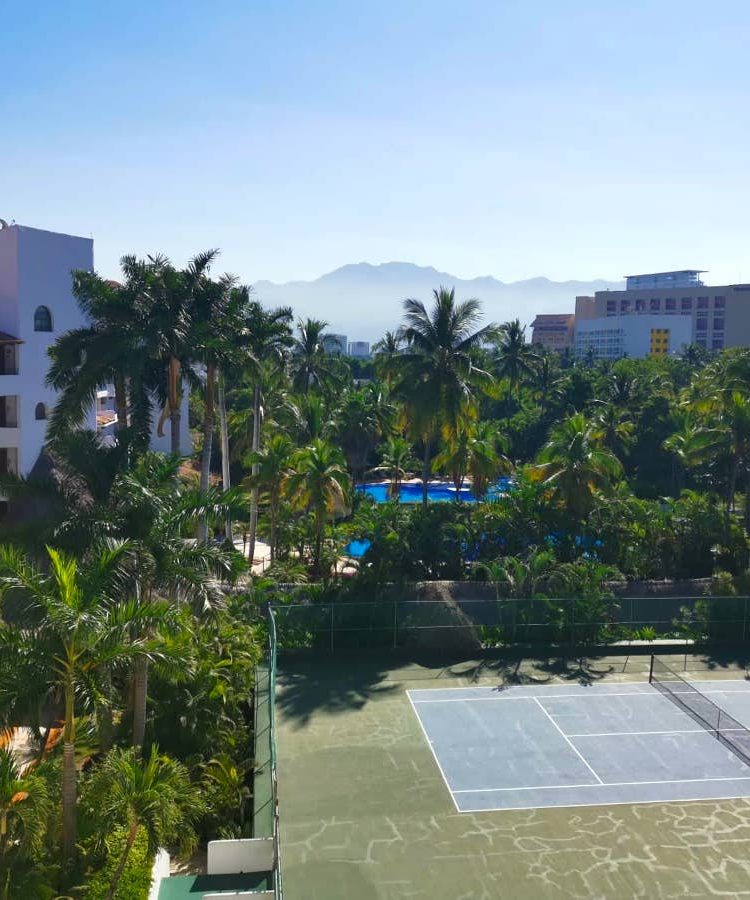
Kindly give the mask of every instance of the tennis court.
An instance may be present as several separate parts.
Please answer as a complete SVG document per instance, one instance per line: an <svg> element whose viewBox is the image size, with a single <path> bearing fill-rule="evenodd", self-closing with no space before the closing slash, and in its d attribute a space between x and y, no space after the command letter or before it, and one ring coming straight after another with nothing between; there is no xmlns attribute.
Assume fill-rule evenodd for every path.
<svg viewBox="0 0 750 900"><path fill-rule="evenodd" d="M750 683L744 680L685 681L668 676L658 683L483 687L411 690L407 694L458 813L580 806L725 799L750 797L750 766L741 757L750 737Z"/></svg>

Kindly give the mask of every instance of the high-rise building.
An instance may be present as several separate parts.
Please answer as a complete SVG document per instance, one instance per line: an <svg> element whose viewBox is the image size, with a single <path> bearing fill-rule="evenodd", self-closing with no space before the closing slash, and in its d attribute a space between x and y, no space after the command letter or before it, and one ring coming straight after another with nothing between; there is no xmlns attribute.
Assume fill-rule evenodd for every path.
<svg viewBox="0 0 750 900"><path fill-rule="evenodd" d="M72 270L93 270L93 240L17 225L8 225L0 220L0 472L27 475L34 466L45 443L48 418L56 401L56 392L44 383L49 366L48 349L62 333L86 325L72 293ZM83 425L92 429L104 424L108 385L103 385ZM187 397L185 392L182 426L182 445L186 450L190 447L187 407ZM151 446L159 450L169 450L169 435L160 438L154 433Z"/></svg>
<svg viewBox="0 0 750 900"><path fill-rule="evenodd" d="M328 353L345 356L348 352L348 336L343 334L327 333L324 338L324 346Z"/></svg>
<svg viewBox="0 0 750 900"><path fill-rule="evenodd" d="M354 341L349 343L348 348L349 356L362 359L369 358L370 354L370 346L369 342L363 341Z"/></svg>
<svg viewBox="0 0 750 900"><path fill-rule="evenodd" d="M711 286L703 284L700 278L701 270L685 270L679 272L632 276L627 276L627 289L619 291L600 291L595 293L595 311L597 317L664 316L684 319L690 323L690 342L716 351L727 347L750 346L750 284Z"/></svg>
<svg viewBox="0 0 750 900"><path fill-rule="evenodd" d="M574 314L538 314L532 324L532 343L553 350L563 352L573 347L573 334L575 318Z"/></svg>

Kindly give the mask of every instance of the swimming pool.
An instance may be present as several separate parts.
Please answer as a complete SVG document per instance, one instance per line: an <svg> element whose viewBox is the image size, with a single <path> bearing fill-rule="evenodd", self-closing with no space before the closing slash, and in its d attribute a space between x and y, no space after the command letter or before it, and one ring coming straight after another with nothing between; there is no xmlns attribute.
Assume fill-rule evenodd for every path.
<svg viewBox="0 0 750 900"><path fill-rule="evenodd" d="M428 501L433 502L447 502L456 500L456 492L454 486L443 483L436 482L428 484ZM388 484L367 484L357 486L356 490L369 496L377 503L385 503L388 499ZM422 502L422 484L402 484L400 488L400 501L404 503L417 503ZM487 494L488 498L496 497L507 492L511 483L509 478L503 478L499 479L490 489ZM461 501L471 503L476 502L476 499L468 488L464 486L458 496Z"/></svg>

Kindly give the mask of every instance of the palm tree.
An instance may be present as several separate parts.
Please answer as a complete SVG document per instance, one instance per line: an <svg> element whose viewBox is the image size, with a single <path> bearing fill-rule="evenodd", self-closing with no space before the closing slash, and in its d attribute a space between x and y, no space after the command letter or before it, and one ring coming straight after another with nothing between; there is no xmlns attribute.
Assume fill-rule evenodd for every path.
<svg viewBox="0 0 750 900"><path fill-rule="evenodd" d="M372 350L375 371L379 379L385 383L389 389L393 386L395 376L399 358L403 350L404 345L403 336L400 331L386 331L383 337L373 345Z"/></svg>
<svg viewBox="0 0 750 900"><path fill-rule="evenodd" d="M532 377L539 359L538 355L531 345L526 342L525 335L525 327L521 326L520 321L517 319L500 326L496 343L496 365L498 377L507 379L508 385L507 400L511 399L515 390L517 396L523 379Z"/></svg>
<svg viewBox="0 0 750 900"><path fill-rule="evenodd" d="M722 441L721 433L715 428L709 428L701 424L688 412L682 411L673 418L678 429L664 441L663 446L672 456L674 461L673 476L675 494L679 496L684 486L684 476L687 471L705 462L720 448Z"/></svg>
<svg viewBox="0 0 750 900"><path fill-rule="evenodd" d="M328 353L326 346L327 335L325 331L328 325L326 321L308 318L297 322L298 335L295 339L292 347L291 364L292 383L296 392L306 395L313 386L320 391L326 392L341 383L338 360Z"/></svg>
<svg viewBox="0 0 750 900"><path fill-rule="evenodd" d="M276 557L278 525L284 481L288 474L294 449L294 445L288 437L281 432L277 432L269 438L261 449L245 457L245 464L252 466L252 473L248 480L251 491L257 491L268 499L270 526L269 544L271 560L274 561ZM249 555L251 565L253 556Z"/></svg>
<svg viewBox="0 0 750 900"><path fill-rule="evenodd" d="M471 489L475 499L481 499L485 496L490 485L500 474L512 472L512 464L504 454L504 441L498 429L490 422L470 422L449 437L447 444L434 461L436 466L449 474L456 490L456 501L460 500L460 492L467 475L471 477Z"/></svg>
<svg viewBox="0 0 750 900"><path fill-rule="evenodd" d="M338 418L336 428L339 443L344 452L356 483L363 481L367 463L379 439L392 429L395 416L395 409L380 385L371 382L363 386L348 390L338 402Z"/></svg>
<svg viewBox="0 0 750 900"><path fill-rule="evenodd" d="M173 454L179 455L181 450L180 436L183 380L194 376L195 349L192 342L196 296L218 252L210 249L192 258L184 270L177 270L165 256L149 257L147 265L147 288L143 293L146 319L148 323L148 355L163 372L158 386L165 403L158 425L158 435L163 434L163 426L166 420L170 420L170 449Z"/></svg>
<svg viewBox="0 0 750 900"><path fill-rule="evenodd" d="M539 456L539 463L532 468L533 473L555 492L571 514L582 521L591 509L595 492L606 492L622 472L620 462L612 452L602 446L597 434L597 424L580 413L576 413L553 428L548 439Z"/></svg>
<svg viewBox="0 0 750 900"><path fill-rule="evenodd" d="M159 618L159 612L148 605L121 603L125 572L133 550L128 543L109 543L88 559L80 561L48 548L49 575L40 571L13 547L0 547L0 597L5 597L9 592L18 593L24 602L23 626L0 628L0 675L10 683L19 685L26 679L34 679L36 689L60 706L63 725L62 816L62 856L68 862L75 855L77 779L75 756L76 728L79 708L101 692L95 687L102 671L118 662L139 655L147 657L152 653L146 642L132 637L129 632L134 624L151 623ZM15 697L4 695L5 716L12 715Z"/></svg>
<svg viewBox="0 0 750 900"><path fill-rule="evenodd" d="M14 884L14 876L23 874L23 863L38 857L42 849L52 811L47 782L44 778L32 772L22 773L12 752L6 748L0 748L0 900L10 900L11 896L22 896L20 885Z"/></svg>
<svg viewBox="0 0 750 900"><path fill-rule="evenodd" d="M141 828L146 832L150 852L154 854L161 845L178 843L185 853L196 843L195 825L202 811L200 796L192 784L187 769L178 762L160 754L156 746L152 746L148 759L141 759L133 749L127 750L117 749L109 753L95 771L89 791L89 800L96 808L102 839L108 837L117 826L125 826L125 844L110 885L107 900L114 898L131 851Z"/></svg>
<svg viewBox="0 0 750 900"><path fill-rule="evenodd" d="M635 426L627 411L620 408L614 403L606 403L599 401L594 401L594 419L596 423L596 436L601 442L603 446L611 450L619 458L623 458L633 443Z"/></svg>
<svg viewBox="0 0 750 900"><path fill-rule="evenodd" d="M142 317L139 299L143 284L142 271L130 265L126 256L123 260L123 284L107 280L92 272L80 271L73 272L73 292L82 315L90 324L66 332L59 336L49 351L52 362L45 382L59 393L49 426L49 435L53 439L84 424L87 411L95 405L97 390L111 383L114 387L117 430L122 440L130 423L140 444L149 439L151 404L145 379L144 343L147 329Z"/></svg>
<svg viewBox="0 0 750 900"><path fill-rule="evenodd" d="M401 484L418 467L419 463L413 456L411 442L402 436L397 435L389 438L381 448L379 465L370 470L371 473L384 476L389 480L388 495L391 500L399 501Z"/></svg>
<svg viewBox="0 0 750 900"><path fill-rule="evenodd" d="M212 488L205 492L181 488L179 480L179 461L177 457L164 457L154 453L145 455L133 470L118 476L112 491L112 517L121 533L130 539L137 562L134 575L136 595L149 604L158 598L189 605L198 616L223 605L224 599L220 584L224 581L234 581L245 568L244 558L235 550L186 540L183 531L201 520L223 521L240 503L235 495ZM143 653L134 657L133 680L133 745L142 746L145 734L149 657Z"/></svg>
<svg viewBox="0 0 750 900"><path fill-rule="evenodd" d="M191 337L195 354L205 366L204 414L203 419L203 443L201 459L200 486L202 491L208 491L209 484L215 417L215 400L218 371L228 365L233 355L235 338L241 326L241 316L248 302L249 292L247 287L237 287L234 276L224 275L216 282L205 276L201 278L196 289L191 314L193 333ZM199 540L205 543L208 538L207 522L199 523Z"/></svg>
<svg viewBox="0 0 750 900"><path fill-rule="evenodd" d="M291 328L292 312L290 306L267 310L259 303L255 302L248 307L241 343L246 371L253 384L252 393L252 437L251 452L257 454L261 447L261 430L265 413L264 404L264 391L269 370L281 371L285 364L287 352L292 344ZM251 486L249 535L249 559L253 562L257 532L258 504L258 486ZM253 476L257 475L258 461L251 463Z"/></svg>
<svg viewBox="0 0 750 900"><path fill-rule="evenodd" d="M456 304L454 289L441 288L433 292L435 302L429 313L423 303L414 299L404 300L405 322L403 333L407 346L399 361L393 395L402 401L404 423L415 438L423 442L423 503L427 504L431 448L438 431L455 432L460 422L475 415L477 398L480 391L486 391L492 386L492 377L474 364L473 351L495 334L495 328L491 325L475 330L480 318L481 304L476 298Z"/></svg>
<svg viewBox="0 0 750 900"><path fill-rule="evenodd" d="M322 548L326 519L338 507L342 507L350 500L351 482L343 454L339 448L320 440L315 440L308 446L300 449L293 455L285 484L287 492L296 507L313 513L314 521L313 572L315 577L321 577Z"/></svg>

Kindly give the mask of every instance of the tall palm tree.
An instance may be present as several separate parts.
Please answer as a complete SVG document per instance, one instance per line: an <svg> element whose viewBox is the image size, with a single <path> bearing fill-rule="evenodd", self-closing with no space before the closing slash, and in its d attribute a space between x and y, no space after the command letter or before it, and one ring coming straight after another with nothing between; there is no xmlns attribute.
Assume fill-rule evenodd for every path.
<svg viewBox="0 0 750 900"><path fill-rule="evenodd" d="M576 413L553 428L548 441L540 452L538 464L531 471L556 493L569 512L579 520L583 520L591 509L595 492L607 492L615 480L621 476L622 470L619 460L611 451L603 447L597 435L597 424L580 413Z"/></svg>
<svg viewBox="0 0 750 900"><path fill-rule="evenodd" d="M456 491L456 501L460 500L460 493L467 475L471 477L471 490L476 499L481 499L485 496L490 485L499 475L512 471L512 464L504 453L504 441L497 427L492 422L469 422L450 435L442 451L435 457L435 465L450 475Z"/></svg>
<svg viewBox="0 0 750 900"><path fill-rule="evenodd" d="M144 829L148 839L149 850L154 854L161 845L178 843L183 851L189 850L196 842L195 825L202 811L200 795L192 784L187 769L178 762L160 754L156 746L152 746L148 759L141 759L134 750L117 749L109 753L95 771L89 790L89 800L96 808L102 839L108 837L117 826L125 826L125 845L113 875L107 896L107 900L115 897L131 851L140 830Z"/></svg>
<svg viewBox="0 0 750 900"><path fill-rule="evenodd" d="M170 449L173 454L180 455L182 442L180 436L184 379L194 378L195 349L192 342L196 296L218 253L215 249L198 254L190 260L186 268L178 271L165 256L148 257L147 289L143 292L144 315L148 322L148 339L147 352L162 376L157 385L165 405L158 424L158 433L163 435L163 426L168 418L170 422Z"/></svg>
<svg viewBox="0 0 750 900"><path fill-rule="evenodd" d="M631 447L634 439L635 426L627 410L623 410L614 403L608 403L594 400L593 409L596 426L596 435L604 447L608 448L619 458L623 458Z"/></svg>
<svg viewBox="0 0 750 900"><path fill-rule="evenodd" d="M507 400L510 400L515 392L517 397L523 378L532 378L539 359L538 355L531 345L526 342L525 333L525 327L521 326L520 321L517 319L501 325L497 333L496 350L496 368L498 376L507 380L508 384Z"/></svg>
<svg viewBox="0 0 750 900"><path fill-rule="evenodd" d="M227 366L233 357L234 343L249 296L248 287L237 287L234 276L225 275L216 281L202 276L195 292L191 314L193 348L197 357L205 366L204 412L203 421L203 444L201 458L200 485L202 491L208 491L213 442L217 377L219 370ZM199 523L199 539L205 543L208 538L207 522Z"/></svg>
<svg viewBox="0 0 750 900"><path fill-rule="evenodd" d="M414 437L423 443L423 504L427 503L432 443L440 430L455 431L461 420L475 416L478 393L491 389L492 376L474 363L473 351L495 334L495 326L489 325L477 329L481 314L481 304L475 298L456 304L454 289L433 290L434 302L429 312L421 301L410 299L404 300L405 320L403 333L407 346L398 363L398 372L394 387L394 396L402 401L404 423Z"/></svg>
<svg viewBox="0 0 750 900"><path fill-rule="evenodd" d="M297 322L298 334L292 346L291 357L291 374L293 387L298 393L306 395L312 387L324 392L340 385L341 381L339 361L327 351L326 344L328 322L321 320L308 318Z"/></svg>
<svg viewBox="0 0 750 900"><path fill-rule="evenodd" d="M23 774L12 752L6 748L0 748L0 900L11 900L12 896L23 896L21 885L17 884L15 878L23 876L23 864L39 856L42 849L52 811L52 804L46 779L32 772Z"/></svg>
<svg viewBox="0 0 750 900"><path fill-rule="evenodd" d="M7 684L21 685L25 679L34 679L39 690L60 707L63 724L62 819L62 855L67 862L75 856L76 834L77 775L75 759L76 729L79 709L100 692L95 686L103 670L121 660L131 659L138 654L147 656L151 653L146 642L131 637L131 626L156 620L159 614L147 604L121 603L126 567L131 555L131 546L121 542L107 545L89 559L81 561L48 548L49 574L42 572L13 547L0 547L0 598L12 591L22 598L24 612L22 625L0 628L0 675ZM15 698L7 694L3 698L6 716L12 713Z"/></svg>
<svg viewBox="0 0 750 900"><path fill-rule="evenodd" d="M280 431L270 436L262 448L246 457L245 463L253 468L248 481L251 490L259 492L261 497L267 498L268 502L270 525L269 543L271 560L276 559L278 526L284 482L289 472L294 446L290 439ZM253 557L249 555L251 563Z"/></svg>
<svg viewBox="0 0 750 900"><path fill-rule="evenodd" d="M369 471L373 474L384 476L389 480L388 495L391 500L399 501L401 484L420 465L413 455L411 442L402 436L397 435L389 438L382 446L380 452L380 464Z"/></svg>
<svg viewBox="0 0 750 900"><path fill-rule="evenodd" d="M251 453L256 454L260 451L263 419L265 415L264 397L269 371L278 372L283 369L289 349L293 342L291 331L292 311L290 307L283 307L267 310L259 302L253 302L248 308L240 345L244 357L242 361L247 375L252 384L252 436ZM251 486L249 535L249 557L252 564L254 556L257 533L258 507L258 486ZM253 476L258 474L257 468L259 461L251 462Z"/></svg>
<svg viewBox="0 0 750 900"><path fill-rule="evenodd" d="M300 449L293 455L285 484L288 495L296 507L314 514L313 574L317 578L321 577L322 548L326 521L329 515L346 504L350 498L351 481L343 454L339 448L321 440L315 440L308 446Z"/></svg>

